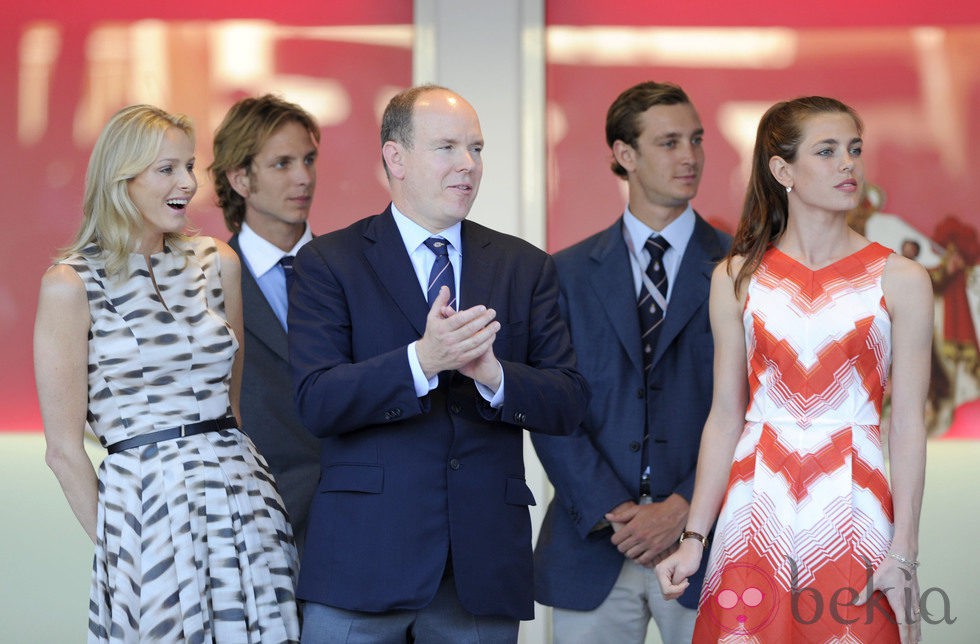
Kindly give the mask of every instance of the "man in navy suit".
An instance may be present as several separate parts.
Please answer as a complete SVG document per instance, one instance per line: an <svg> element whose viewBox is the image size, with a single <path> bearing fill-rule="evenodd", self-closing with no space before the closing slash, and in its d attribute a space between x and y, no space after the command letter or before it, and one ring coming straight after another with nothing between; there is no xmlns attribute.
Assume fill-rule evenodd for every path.
<svg viewBox="0 0 980 644"><path fill-rule="evenodd" d="M297 595L305 601L303 642L515 642L519 620L533 618L531 529L528 506L535 502L524 478L522 432L565 434L583 420L589 388L576 370L567 330L559 312L557 275L550 256L525 242L466 220L481 181L483 138L476 112L462 97L440 86L420 86L395 95L384 112L381 131L382 154L393 201L384 212L313 240L299 252L289 311L289 344L299 412L308 430L323 439L320 482L313 504Z"/></svg>
<svg viewBox="0 0 980 644"><path fill-rule="evenodd" d="M703 568L679 603L663 601L652 566L674 548L684 528L693 487L701 432L711 402L713 345L708 316L708 293L712 267L726 254L731 239L705 222L688 204L697 192L704 161L702 124L683 90L672 84L645 82L625 90L607 111L606 138L612 152L614 173L629 184L628 208L610 227L557 254L562 312L568 323L581 370L594 392L586 421L568 437L531 436L556 492L542 527L535 554L537 601L552 606L555 642L644 642L652 615L666 643L691 642Z"/></svg>
<svg viewBox="0 0 980 644"><path fill-rule="evenodd" d="M286 332L287 311L286 266L299 249L313 237L307 223L316 183L316 159L321 130L312 116L301 107L272 95L239 100L227 113L214 138L214 161L210 169L227 227L234 233L229 243L242 259L242 289L245 333L241 409L243 427L267 462L279 488L300 551L306 530L309 506L319 474L319 442L303 427L293 401Z"/></svg>

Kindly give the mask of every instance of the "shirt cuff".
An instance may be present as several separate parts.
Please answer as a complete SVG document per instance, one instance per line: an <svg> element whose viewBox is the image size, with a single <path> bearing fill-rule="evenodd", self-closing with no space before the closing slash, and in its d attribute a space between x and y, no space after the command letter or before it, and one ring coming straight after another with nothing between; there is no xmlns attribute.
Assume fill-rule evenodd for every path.
<svg viewBox="0 0 980 644"><path fill-rule="evenodd" d="M474 381L477 389L481 396L490 403L491 408L498 409L504 404L504 372L498 360L498 366L500 370L500 385L495 393L488 387L478 382Z"/></svg>
<svg viewBox="0 0 980 644"><path fill-rule="evenodd" d="M417 354L416 346L417 342L413 342L407 346L408 358L413 379L414 387L417 397L421 398L427 395L430 391L438 386L439 379L437 374L431 379L426 378L420 364Z"/></svg>

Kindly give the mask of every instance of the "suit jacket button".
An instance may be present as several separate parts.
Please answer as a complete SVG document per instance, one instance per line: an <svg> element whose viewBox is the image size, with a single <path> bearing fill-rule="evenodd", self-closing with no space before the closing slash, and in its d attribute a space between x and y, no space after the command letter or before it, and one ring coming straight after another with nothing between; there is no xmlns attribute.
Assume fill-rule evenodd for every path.
<svg viewBox="0 0 980 644"><path fill-rule="evenodd" d="M450 459L449 464L450 468L454 470L459 470L461 466L461 464L459 460L455 458L451 458L453 459Z"/></svg>
<svg viewBox="0 0 980 644"><path fill-rule="evenodd" d="M455 414L459 414L461 411L461 407L459 403L455 402L454 402L450 404L450 409L451 413Z"/></svg>
<svg viewBox="0 0 980 644"><path fill-rule="evenodd" d="M644 393L645 395L644 389L641 387L637 389L636 394L637 398L640 399L644 398Z"/></svg>
<svg viewBox="0 0 980 644"><path fill-rule="evenodd" d="M523 425L526 421L526 415L523 411L515 412L513 417L515 422Z"/></svg>
<svg viewBox="0 0 980 644"><path fill-rule="evenodd" d="M629 445L629 447L630 451L635 452L639 451L641 447L641 443L638 441L631 441Z"/></svg>

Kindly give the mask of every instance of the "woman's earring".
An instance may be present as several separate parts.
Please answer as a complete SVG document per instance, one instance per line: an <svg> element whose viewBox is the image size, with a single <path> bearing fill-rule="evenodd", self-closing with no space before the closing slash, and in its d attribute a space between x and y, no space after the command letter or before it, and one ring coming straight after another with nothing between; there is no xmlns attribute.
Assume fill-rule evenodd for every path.
<svg viewBox="0 0 980 644"><path fill-rule="evenodd" d="M787 194L791 192L792 190L792 186L787 186L786 189Z"/></svg>

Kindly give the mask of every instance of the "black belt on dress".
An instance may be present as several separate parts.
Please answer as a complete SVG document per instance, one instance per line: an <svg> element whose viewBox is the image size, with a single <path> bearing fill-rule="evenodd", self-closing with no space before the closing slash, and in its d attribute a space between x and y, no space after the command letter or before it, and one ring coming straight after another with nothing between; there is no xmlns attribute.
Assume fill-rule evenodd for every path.
<svg viewBox="0 0 980 644"><path fill-rule="evenodd" d="M112 454L153 443L161 442L208 432L237 428L239 424L233 415L221 418L196 422L143 434L111 444L106 447L108 453Z"/></svg>

